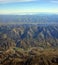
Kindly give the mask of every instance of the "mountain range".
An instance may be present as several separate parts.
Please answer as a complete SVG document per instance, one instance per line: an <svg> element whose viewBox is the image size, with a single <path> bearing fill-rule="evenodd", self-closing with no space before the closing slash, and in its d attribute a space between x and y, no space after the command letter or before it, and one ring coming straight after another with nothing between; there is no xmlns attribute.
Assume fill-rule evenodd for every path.
<svg viewBox="0 0 58 65"><path fill-rule="evenodd" d="M0 65L58 65L58 15L46 15L48 14L44 15L45 14L41 15L0 15Z"/></svg>
<svg viewBox="0 0 58 65"><path fill-rule="evenodd" d="M58 47L58 25L54 25L54 24L53 25L51 24L51 25L46 24L45 26L44 24L36 24L35 26L34 24L22 24L22 25L18 25L16 24L16 25L2 25L0 26L0 38L2 38L2 39L0 39L0 41L4 39L7 39L6 41L6 44L5 43L3 43L4 41L0 43L0 46L1 44L8 46L7 44L9 44L9 47L10 45L12 46L14 41L14 44L16 47L23 48L23 49L31 48L31 47L42 47L42 48L50 48L51 46L52 48L57 48ZM10 41L10 44L8 43L9 42L9 39L12 40L13 42L12 42L12 45L11 45L11 41ZM2 48L3 48L3 45ZM10 38L8 39L8 38ZM8 40L8 42L7 41Z"/></svg>
<svg viewBox="0 0 58 65"><path fill-rule="evenodd" d="M45 24L43 23L47 24L51 24L55 23L56 24L57 23L58 25L58 15L54 14L36 14L32 15L0 15L0 24L6 24L4 23L9 24Z"/></svg>

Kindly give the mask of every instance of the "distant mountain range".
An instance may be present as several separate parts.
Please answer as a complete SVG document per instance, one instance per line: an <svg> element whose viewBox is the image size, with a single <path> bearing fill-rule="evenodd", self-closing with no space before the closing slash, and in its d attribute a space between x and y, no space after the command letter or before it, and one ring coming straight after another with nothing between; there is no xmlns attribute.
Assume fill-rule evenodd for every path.
<svg viewBox="0 0 58 65"><path fill-rule="evenodd" d="M35 14L33 15L0 15L0 24L6 24L4 23L9 24L34 24L32 23L37 24L46 24L44 23L49 24L54 24L52 23L56 24L57 23L58 25L58 15L54 14Z"/></svg>

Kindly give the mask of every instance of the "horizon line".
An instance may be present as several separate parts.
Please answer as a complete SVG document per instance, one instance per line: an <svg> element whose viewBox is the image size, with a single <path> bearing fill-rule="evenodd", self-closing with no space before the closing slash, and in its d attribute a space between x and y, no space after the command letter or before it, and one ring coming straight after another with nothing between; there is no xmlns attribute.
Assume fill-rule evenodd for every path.
<svg viewBox="0 0 58 65"><path fill-rule="evenodd" d="M0 15L33 15L44 14L48 14L46 15L53 14L58 15L58 13L54 13L48 12L34 12L30 13L25 13L13 14L12 13L2 14L0 12Z"/></svg>

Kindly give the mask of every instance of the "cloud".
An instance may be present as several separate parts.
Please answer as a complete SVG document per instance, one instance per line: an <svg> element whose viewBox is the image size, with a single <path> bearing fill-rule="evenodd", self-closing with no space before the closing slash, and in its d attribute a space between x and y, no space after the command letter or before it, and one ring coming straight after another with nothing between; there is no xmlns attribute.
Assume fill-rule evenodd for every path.
<svg viewBox="0 0 58 65"><path fill-rule="evenodd" d="M0 3L5 3L16 2L27 2L38 1L36 0L0 0Z"/></svg>
<svg viewBox="0 0 58 65"><path fill-rule="evenodd" d="M58 4L58 0L53 0L49 2L54 3Z"/></svg>

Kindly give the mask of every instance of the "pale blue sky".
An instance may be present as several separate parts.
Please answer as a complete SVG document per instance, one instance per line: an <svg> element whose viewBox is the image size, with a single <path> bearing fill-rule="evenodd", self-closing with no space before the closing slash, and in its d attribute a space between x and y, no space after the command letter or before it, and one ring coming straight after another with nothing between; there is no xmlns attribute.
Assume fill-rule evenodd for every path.
<svg viewBox="0 0 58 65"><path fill-rule="evenodd" d="M39 13L43 12L43 13L47 12L50 13L54 13L58 14L58 0L0 0L0 14L26 14Z"/></svg>

